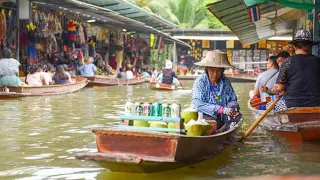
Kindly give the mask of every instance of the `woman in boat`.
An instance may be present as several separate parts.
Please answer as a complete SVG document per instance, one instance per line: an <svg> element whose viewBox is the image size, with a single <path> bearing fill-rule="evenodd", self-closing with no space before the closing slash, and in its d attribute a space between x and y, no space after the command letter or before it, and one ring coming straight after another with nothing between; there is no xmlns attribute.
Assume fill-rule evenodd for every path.
<svg viewBox="0 0 320 180"><path fill-rule="evenodd" d="M314 43L312 37L312 33L308 30L299 30L296 35L293 41L289 42L293 44L295 51L295 55L288 58L283 62L281 67L280 72L275 85L271 91L275 94L286 91L285 99L278 102L275 108L276 111L286 110L287 108L296 107L309 107L320 106L320 59L312 54L312 47Z"/></svg>
<svg viewBox="0 0 320 180"><path fill-rule="evenodd" d="M96 66L93 63L94 60L93 57L87 57L89 58L85 59L85 64L80 67L79 68L79 69L81 76L89 77L93 77L95 74L95 73L97 70Z"/></svg>
<svg viewBox="0 0 320 180"><path fill-rule="evenodd" d="M68 75L65 71L63 65L59 65L56 67L56 71L55 74L52 79L53 79L55 85L56 84L67 84L69 83L68 79L69 81L69 77Z"/></svg>
<svg viewBox="0 0 320 180"><path fill-rule="evenodd" d="M25 80L26 84L30 85L31 86L41 86L45 83L45 79L43 75L39 72L38 73L39 66L36 64L34 64L30 66L28 75L27 75Z"/></svg>
<svg viewBox="0 0 320 180"><path fill-rule="evenodd" d="M121 67L120 69L119 67L119 71L120 71L117 76L117 78L124 79L128 78L126 76L125 68Z"/></svg>
<svg viewBox="0 0 320 180"><path fill-rule="evenodd" d="M235 116L239 115L239 106L237 102L237 97L235 93L231 84L230 80L223 75L224 69L232 67L228 61L226 53L217 50L213 51L209 51L206 57L201 61L194 64L205 67L205 71L206 73L200 76L196 79L193 87L192 102L192 107L199 112L204 114L204 119L208 120L212 119L217 120L219 127L223 126L226 122L229 116Z"/></svg>
<svg viewBox="0 0 320 180"><path fill-rule="evenodd" d="M45 83L42 85L51 85L52 83L52 79L51 75L44 71L44 66L40 64L38 67L37 72L38 73L42 76L44 81L41 82Z"/></svg>
<svg viewBox="0 0 320 180"><path fill-rule="evenodd" d="M170 60L166 60L165 68L163 70L162 68L162 73L159 74L157 78L157 83L161 83L165 84L172 85L172 84L178 86L180 84L177 78L177 75L172 68L173 68L173 65L171 61Z"/></svg>
<svg viewBox="0 0 320 180"><path fill-rule="evenodd" d="M16 87L21 85L21 83L22 83L17 75L18 75L19 71L19 67L20 63L16 60L12 58L12 53L10 49L6 47L5 46L2 53L3 57L0 61L0 86L12 86Z"/></svg>

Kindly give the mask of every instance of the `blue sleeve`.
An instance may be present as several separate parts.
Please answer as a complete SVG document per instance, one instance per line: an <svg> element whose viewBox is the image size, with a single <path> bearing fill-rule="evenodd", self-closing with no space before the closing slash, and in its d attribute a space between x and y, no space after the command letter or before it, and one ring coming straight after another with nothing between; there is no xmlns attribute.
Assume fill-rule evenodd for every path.
<svg viewBox="0 0 320 180"><path fill-rule="evenodd" d="M84 67L84 65L83 65L81 66L80 66L78 70L81 71L83 71Z"/></svg>
<svg viewBox="0 0 320 180"><path fill-rule="evenodd" d="M258 77L254 86L255 88L259 88L260 84L261 83L259 83L262 77L262 72Z"/></svg>
<svg viewBox="0 0 320 180"><path fill-rule="evenodd" d="M193 87L192 100L193 107L199 112L201 112L208 115L214 115L222 106L215 104L213 104L209 103L209 98L210 92L206 91L205 87L203 82L201 82L201 78L198 78L195 82Z"/></svg>
<svg viewBox="0 0 320 180"><path fill-rule="evenodd" d="M93 72L96 72L97 71L97 67L93 64L92 63Z"/></svg>
<svg viewBox="0 0 320 180"><path fill-rule="evenodd" d="M227 79L226 82L226 86L225 84L226 90L226 97L228 98L227 103L227 107L230 107L234 105L238 105L236 93L235 92L230 81L230 80Z"/></svg>

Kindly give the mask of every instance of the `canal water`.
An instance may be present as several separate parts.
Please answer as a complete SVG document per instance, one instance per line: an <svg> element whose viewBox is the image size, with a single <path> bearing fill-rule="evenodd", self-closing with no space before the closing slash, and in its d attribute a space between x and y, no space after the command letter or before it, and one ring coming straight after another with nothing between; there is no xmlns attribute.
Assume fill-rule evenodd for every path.
<svg viewBox="0 0 320 180"><path fill-rule="evenodd" d="M123 113L124 105L128 100L136 102L157 102L180 103L184 107L188 107L191 100L191 88L194 81L183 81L185 89L181 89L171 92L163 92L150 90L147 84L132 86L120 86L100 88L88 88L76 93L46 97L31 97L6 100L0 100L0 163L0 179L129 179L133 180L148 179L158 180L169 179L186 179L190 180L247 177L247 176L301 174L320 174L320 143L289 144L283 140L275 138L259 129L254 132L245 142L236 144L230 147L210 160L188 167L166 172L150 174L135 174L111 172L92 163L75 159L74 154L81 152L96 152L95 139L90 129L109 127L119 124L118 116ZM253 87L253 83L232 83L238 96L245 120L243 131L252 123L246 105L248 98L248 91Z"/></svg>

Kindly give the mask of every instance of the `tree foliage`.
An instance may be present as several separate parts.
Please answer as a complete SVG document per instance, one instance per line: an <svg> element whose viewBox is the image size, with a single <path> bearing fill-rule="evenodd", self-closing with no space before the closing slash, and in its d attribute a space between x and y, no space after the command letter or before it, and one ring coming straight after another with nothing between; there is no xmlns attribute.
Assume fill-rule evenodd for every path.
<svg viewBox="0 0 320 180"><path fill-rule="evenodd" d="M160 0L162 1L156 0L129 0L133 3L146 10L154 13L176 24L181 28L210 29L208 28L215 29L228 29L224 25L207 10L206 5L215 1L216 0Z"/></svg>

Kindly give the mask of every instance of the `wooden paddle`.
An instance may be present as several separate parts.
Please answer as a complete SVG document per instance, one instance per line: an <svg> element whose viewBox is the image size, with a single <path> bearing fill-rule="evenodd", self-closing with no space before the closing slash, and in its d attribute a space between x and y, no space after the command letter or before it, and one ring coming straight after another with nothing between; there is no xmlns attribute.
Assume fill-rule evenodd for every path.
<svg viewBox="0 0 320 180"><path fill-rule="evenodd" d="M185 89L180 80L178 79L177 79L179 83L183 90L185 90Z"/></svg>
<svg viewBox="0 0 320 180"><path fill-rule="evenodd" d="M240 141L244 140L247 136L248 137L251 133L256 127L265 117L274 107L278 101L282 98L285 93L285 91L283 91L275 100L266 110L254 123L246 132L242 137Z"/></svg>

